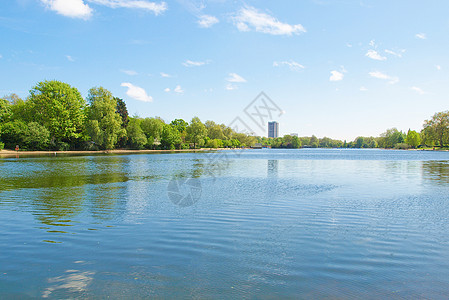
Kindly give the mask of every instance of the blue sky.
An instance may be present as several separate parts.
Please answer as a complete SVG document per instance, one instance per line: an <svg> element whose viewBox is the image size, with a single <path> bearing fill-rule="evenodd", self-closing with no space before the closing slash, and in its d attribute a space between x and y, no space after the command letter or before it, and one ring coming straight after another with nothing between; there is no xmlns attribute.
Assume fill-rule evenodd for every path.
<svg viewBox="0 0 449 300"><path fill-rule="evenodd" d="M315 0L249 1L203 0L154 1L116 0L9 0L0 2L0 95L15 93L26 98L29 89L39 81L56 79L71 84L85 96L90 87L103 86L126 101L130 115L159 116L168 121L178 117L189 120L194 116L227 124L239 117L258 134L267 134L251 122L243 110L261 91L265 92L284 113L270 118L280 122L280 134L297 133L301 136L312 135L351 140L358 136L377 136L388 128L421 130L423 121L436 112L449 109L449 1Z"/></svg>

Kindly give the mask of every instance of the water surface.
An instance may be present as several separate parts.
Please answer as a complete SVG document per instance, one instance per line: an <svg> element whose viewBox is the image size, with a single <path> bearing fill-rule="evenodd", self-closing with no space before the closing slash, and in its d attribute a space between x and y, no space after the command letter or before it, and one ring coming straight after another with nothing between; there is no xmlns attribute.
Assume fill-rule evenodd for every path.
<svg viewBox="0 0 449 300"><path fill-rule="evenodd" d="M197 298L399 298L445 298L449 293L449 152L366 150L276 150L223 151L213 154L194 153L16 158L0 158L0 298Z"/></svg>

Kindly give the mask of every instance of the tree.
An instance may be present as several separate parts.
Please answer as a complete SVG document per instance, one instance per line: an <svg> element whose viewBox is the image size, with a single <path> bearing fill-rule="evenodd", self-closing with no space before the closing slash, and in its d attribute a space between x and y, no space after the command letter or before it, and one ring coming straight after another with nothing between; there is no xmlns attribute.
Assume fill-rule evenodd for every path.
<svg viewBox="0 0 449 300"><path fill-rule="evenodd" d="M170 125L166 124L164 124L161 137L161 146L165 149L174 149L182 143L182 141L180 133L176 128Z"/></svg>
<svg viewBox="0 0 449 300"><path fill-rule="evenodd" d="M413 130L411 130L409 129L407 136L405 140L406 143L413 148L414 148L418 147L421 143L421 138L419 133Z"/></svg>
<svg viewBox="0 0 449 300"><path fill-rule="evenodd" d="M127 109L126 104L123 100L123 99L116 97L114 97L114 101L115 100L117 104L116 109L116 111L120 116L122 120L122 127L125 128L127 127L129 120L128 110Z"/></svg>
<svg viewBox="0 0 449 300"><path fill-rule="evenodd" d="M194 143L194 149L196 149L196 145L204 143L204 138L205 138L207 134L207 130L205 126L200 120L198 117L193 117L187 129L187 137L190 142Z"/></svg>
<svg viewBox="0 0 449 300"><path fill-rule="evenodd" d="M20 120L16 120L2 124L1 129L1 139L7 149L14 149L16 144L21 147L26 148L24 140L28 130L28 128L25 122Z"/></svg>
<svg viewBox="0 0 449 300"><path fill-rule="evenodd" d="M88 132L93 142L102 149L113 149L119 138L126 134L126 130L121 126L122 122L121 116L116 112L117 102L112 96L111 92L101 87L90 88L87 98L90 104L88 111L88 119L87 126Z"/></svg>
<svg viewBox="0 0 449 300"><path fill-rule="evenodd" d="M52 142L56 144L60 142L72 143L76 140L82 138L83 134L83 126L85 122L85 116L84 111L86 104L78 90L66 83L55 81L47 81L39 82L36 86L31 89L28 103L29 109L32 113L30 121L34 121L44 126L49 130Z"/></svg>
<svg viewBox="0 0 449 300"><path fill-rule="evenodd" d="M423 129L426 143L433 143L438 142L441 147L449 143L449 111L445 111L443 112L439 112L434 114L430 120L426 120L424 123Z"/></svg>
<svg viewBox="0 0 449 300"><path fill-rule="evenodd" d="M41 125L36 122L31 122L27 124L27 128L24 134L23 141L27 149L38 150L44 150L48 148L50 141L50 133L45 127Z"/></svg>
<svg viewBox="0 0 449 300"><path fill-rule="evenodd" d="M5 122L9 121L10 118L12 113L11 109L11 105L9 101L5 99L0 98L0 124Z"/></svg>
<svg viewBox="0 0 449 300"><path fill-rule="evenodd" d="M186 129L188 125L188 123L182 119L176 119L172 121L171 121L170 125L172 125L178 132L182 133L187 130Z"/></svg>
<svg viewBox="0 0 449 300"><path fill-rule="evenodd" d="M147 145L148 147L152 147L155 142L160 142L163 128L165 124L165 122L161 119L157 117L155 118L147 118L143 119L141 123L141 127L143 131L147 138Z"/></svg>
<svg viewBox="0 0 449 300"><path fill-rule="evenodd" d="M381 134L379 140L378 138L378 143L381 148L394 148L396 144L400 143L404 143L405 139L405 134L400 131L399 132L397 128L393 128L389 129L385 132Z"/></svg>
<svg viewBox="0 0 449 300"><path fill-rule="evenodd" d="M144 147L147 143L147 139L140 125L142 120L137 118L130 118L129 121L127 129L128 142L131 148L139 149L143 149Z"/></svg>

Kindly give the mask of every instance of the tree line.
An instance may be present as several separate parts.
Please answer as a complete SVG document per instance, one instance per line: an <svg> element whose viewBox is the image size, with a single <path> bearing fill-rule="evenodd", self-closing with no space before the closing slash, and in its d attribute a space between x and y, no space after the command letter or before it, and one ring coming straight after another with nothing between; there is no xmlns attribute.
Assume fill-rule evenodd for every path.
<svg viewBox="0 0 449 300"><path fill-rule="evenodd" d="M195 149L199 147L213 148L230 147L251 147L255 142L255 137L236 132L228 126L210 121L202 122L198 117L194 117L190 122L180 119L176 119L168 123L158 117L151 118L129 117L125 102L103 87L94 87L89 90L85 100L78 90L66 83L54 80L40 82L30 90L29 96L24 100L13 94L0 99L0 148L14 149L18 145L20 149L31 150L106 150L118 148L129 149Z"/></svg>
<svg viewBox="0 0 449 300"><path fill-rule="evenodd" d="M14 94L0 98L0 148L14 149L17 145L24 150L106 150L118 148L127 149L195 149L199 147L218 148L252 147L257 143L274 148L390 148L404 149L423 147L447 147L449 143L449 111L439 112L424 122L423 129L419 132L410 130L406 133L394 128L388 129L378 137L365 137L361 136L350 142L328 138L304 137L289 135L277 138L258 137L236 132L228 126L210 121L202 122L197 116L188 122L182 119L177 119L167 122L158 117L149 118L133 117L129 116L125 102L103 87L94 87L89 90L85 100L78 90L66 83L54 80L40 82L30 90L29 96L24 100Z"/></svg>
<svg viewBox="0 0 449 300"><path fill-rule="evenodd" d="M447 148L449 145L449 111L435 113L431 119L424 121L423 129L419 132L409 129L407 133L400 131L396 128L388 129L378 137L368 137L358 136L355 140L350 142L332 139L327 137L319 138L315 136L307 137L301 137L290 135L286 135L282 137L274 138L257 137L257 142L264 146L268 146L272 148L371 148L400 149L433 148Z"/></svg>

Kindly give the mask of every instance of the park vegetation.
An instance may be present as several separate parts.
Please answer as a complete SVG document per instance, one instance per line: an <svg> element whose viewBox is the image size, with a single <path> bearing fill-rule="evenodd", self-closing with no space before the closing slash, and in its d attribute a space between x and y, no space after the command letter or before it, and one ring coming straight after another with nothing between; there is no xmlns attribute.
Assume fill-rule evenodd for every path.
<svg viewBox="0 0 449 300"><path fill-rule="evenodd" d="M218 124L210 120L203 123L197 116L188 122L182 119L177 119L167 122L159 117L129 117L125 102L103 87L94 87L89 90L85 100L80 92L69 84L54 80L40 82L30 90L29 96L24 100L15 94L0 98L0 148L14 149L17 145L23 150L91 150L130 149L164 149L168 150L179 149L252 147L257 143L265 147L278 148L389 148L404 149L424 147L440 148L449 147L449 111L439 112L424 122L423 129L419 132L410 130L406 133L394 128L388 129L378 137L357 137L353 142L342 141L329 138L305 137L291 135L275 138L257 137L237 132L223 124Z"/></svg>

